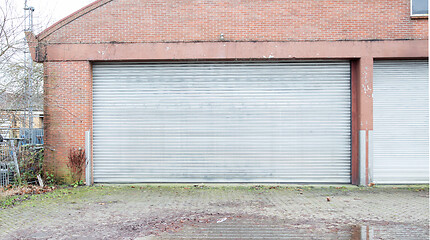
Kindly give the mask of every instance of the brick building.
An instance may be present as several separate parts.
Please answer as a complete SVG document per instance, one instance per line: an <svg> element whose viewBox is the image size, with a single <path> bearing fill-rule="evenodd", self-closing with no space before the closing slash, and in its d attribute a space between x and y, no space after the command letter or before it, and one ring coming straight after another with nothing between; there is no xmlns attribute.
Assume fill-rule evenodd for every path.
<svg viewBox="0 0 430 240"><path fill-rule="evenodd" d="M180 1L160 0L99 0L58 22L38 35L27 34L34 61L45 63L45 120L46 165L62 177L68 177L67 154L70 147L85 147L85 131L91 130L92 177L94 182L296 182L369 184L374 183L428 183L428 28L427 5L418 0L295 0L291 1L221 0Z"/></svg>

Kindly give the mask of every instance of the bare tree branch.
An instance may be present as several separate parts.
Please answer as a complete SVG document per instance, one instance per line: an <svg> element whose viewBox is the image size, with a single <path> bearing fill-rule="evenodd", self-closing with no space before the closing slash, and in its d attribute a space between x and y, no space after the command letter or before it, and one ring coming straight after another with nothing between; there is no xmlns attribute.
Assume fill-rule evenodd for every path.
<svg viewBox="0 0 430 240"><path fill-rule="evenodd" d="M24 52L28 47L25 41L24 28L25 18L21 9L15 0L1 0L0 3L0 110L24 110L30 107L36 110L41 110L43 103L43 94L42 90L43 78L43 68L40 64L36 64L31 68L25 64L25 57ZM32 84L29 84L29 77L31 73ZM31 91L32 95L28 95Z"/></svg>

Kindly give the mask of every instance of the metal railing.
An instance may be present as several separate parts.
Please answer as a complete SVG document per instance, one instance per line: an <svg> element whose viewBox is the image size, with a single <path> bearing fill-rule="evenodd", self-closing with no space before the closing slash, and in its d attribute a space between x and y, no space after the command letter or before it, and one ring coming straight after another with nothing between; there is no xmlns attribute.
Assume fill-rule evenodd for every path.
<svg viewBox="0 0 430 240"><path fill-rule="evenodd" d="M25 139L25 141L23 141L22 140L21 145L31 144L29 145L43 144L43 138L44 132L42 128L36 128L30 129L26 128L22 128L21 130L20 128L20 138Z"/></svg>
<svg viewBox="0 0 430 240"><path fill-rule="evenodd" d="M43 144L43 129L36 128L32 129L24 128L16 129L0 129L0 133L4 138L3 142L0 142L0 186L6 186L10 184L14 183L15 175L19 177L20 173L18 168L18 161L20 157L20 151L28 146L36 147ZM25 171L29 169L24 169ZM11 131L15 131L15 133Z"/></svg>
<svg viewBox="0 0 430 240"><path fill-rule="evenodd" d="M10 148L9 144L5 142L1 142L0 145L0 187L6 186L10 184L11 182L11 174L9 166L12 161L10 153Z"/></svg>
<svg viewBox="0 0 430 240"><path fill-rule="evenodd" d="M10 184L10 177L9 168L8 164L4 162L0 162L0 187L6 186Z"/></svg>

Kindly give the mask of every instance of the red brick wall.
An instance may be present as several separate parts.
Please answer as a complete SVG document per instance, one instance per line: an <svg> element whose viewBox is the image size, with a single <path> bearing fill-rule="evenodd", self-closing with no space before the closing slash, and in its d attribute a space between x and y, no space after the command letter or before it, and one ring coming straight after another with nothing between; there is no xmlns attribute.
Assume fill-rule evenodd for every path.
<svg viewBox="0 0 430 240"><path fill-rule="evenodd" d="M91 110L92 102L92 93L91 70L89 62L81 61L83 62L48 62L44 64L46 77L48 76L44 86L45 96L45 104L44 109L45 115L44 120L46 153L45 158L46 167L53 172L59 177L66 181L70 180L67 167L68 156L68 152L71 147L80 148L85 148L85 137L84 133L92 127L92 114Z"/></svg>
<svg viewBox="0 0 430 240"><path fill-rule="evenodd" d="M70 43L89 42L165 42L198 41L218 41L221 32L227 41L304 41L327 40L357 40L380 39L428 39L428 19L410 19L410 0L174 0L113 0L105 5L90 12L51 34L46 40L53 42L66 42Z"/></svg>

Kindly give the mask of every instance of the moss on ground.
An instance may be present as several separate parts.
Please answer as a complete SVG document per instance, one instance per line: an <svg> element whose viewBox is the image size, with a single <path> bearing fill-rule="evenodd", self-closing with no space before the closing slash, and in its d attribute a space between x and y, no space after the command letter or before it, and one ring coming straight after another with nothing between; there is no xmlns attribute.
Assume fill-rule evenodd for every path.
<svg viewBox="0 0 430 240"><path fill-rule="evenodd" d="M66 186L59 186L54 191L47 193L35 195L23 194L25 195L6 196L0 197L0 208L9 208L21 205L21 207L50 204L54 204L57 202L66 202L73 203L85 201L86 197L106 196L119 193L124 194L139 194L141 191L160 192L167 194L175 193L188 194L201 191L219 191L220 193L231 191L252 191L259 193L275 191L317 192L323 194L331 194L352 192L356 191L374 193L392 191L411 191L418 192L420 191L429 192L429 185L376 185L372 187L359 187L352 185L285 185L263 185L241 184L146 184L104 185L98 184L93 186L72 187Z"/></svg>

